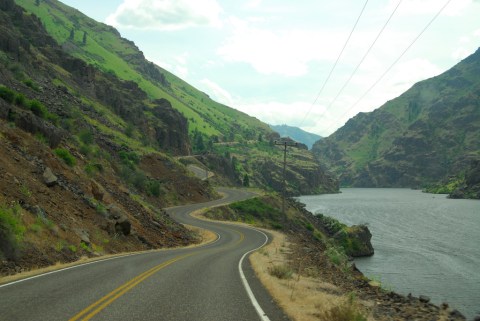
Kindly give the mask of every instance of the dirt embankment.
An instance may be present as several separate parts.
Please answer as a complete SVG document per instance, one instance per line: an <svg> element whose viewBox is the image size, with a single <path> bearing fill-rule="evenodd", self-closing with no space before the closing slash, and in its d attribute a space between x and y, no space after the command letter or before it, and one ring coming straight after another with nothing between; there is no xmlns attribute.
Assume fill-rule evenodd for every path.
<svg viewBox="0 0 480 321"><path fill-rule="evenodd" d="M169 180L165 182L166 189L170 188L170 182L179 176L182 180L185 194L174 200L166 200L156 197L141 196L125 186L107 162L103 163L102 171L91 174L86 174L85 167L89 162L79 152L66 145L60 144L59 148L66 150L76 159L76 165L68 166L55 152L38 137L17 128L14 124L0 120L0 277L60 263L76 261L82 257L93 257L103 255L168 247L183 246L197 242L197 235L171 219L165 212L157 209L166 202L179 202L183 199L193 198L198 201L208 200L211 196L197 179L190 178L171 162L163 162L160 157L145 167L145 171L161 176L164 171Z"/></svg>

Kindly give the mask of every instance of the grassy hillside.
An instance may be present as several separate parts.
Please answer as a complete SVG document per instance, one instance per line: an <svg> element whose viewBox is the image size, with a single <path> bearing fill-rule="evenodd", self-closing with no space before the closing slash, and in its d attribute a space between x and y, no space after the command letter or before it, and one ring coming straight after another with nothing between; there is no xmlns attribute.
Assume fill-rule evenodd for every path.
<svg viewBox="0 0 480 321"><path fill-rule="evenodd" d="M370 113L361 113L351 119L341 128L329 137L318 142L313 149L314 153L331 167L341 178L341 184L345 186L392 187L423 187L442 180L451 182L450 176L463 177L472 162L480 158L480 49L476 52L446 72L438 76L418 83L403 94Z"/></svg>
<svg viewBox="0 0 480 321"><path fill-rule="evenodd" d="M39 17L50 35L69 53L106 72L114 74L121 79L133 81L153 99L164 98L171 102L172 106L183 114L189 121L190 134L197 130L209 137L215 135L225 140L229 139L232 135L242 137L270 132L269 127L254 118L212 100L204 93L196 89L174 75L145 60L142 52L136 47L134 43L121 37L114 28L98 22L82 14L77 10L69 7L56 0L41 1L39 6L35 6L35 1L29 0L16 0L17 4Z"/></svg>
<svg viewBox="0 0 480 321"><path fill-rule="evenodd" d="M137 152L144 153L147 149L151 152L156 148L165 149L164 144L157 141L160 135L163 141L167 139L167 146L176 145L168 150L184 157L190 153L215 155L215 161L204 160L203 163L219 176L218 183L239 185L243 184L246 177L250 186L281 190L282 156L271 142L279 137L265 124L256 119L234 109L216 102L203 93L174 75L146 60L134 43L121 37L114 28L95 21L77 11L55 0L43 1L37 6L36 1L26 0L15 1L28 12L37 15L48 32L63 51L85 62L86 65L102 72L110 77L129 83L122 91L127 97L127 92L134 89L141 101L132 102L123 97L119 108L118 99L109 99L110 93L104 90L99 94L97 89L94 95L103 99L100 105L96 99L84 97L85 92L84 88L77 88L58 77L52 81L58 86L64 86L104 116L109 123L85 116L89 124L99 129L108 136L115 137L117 142L134 148ZM295 165L288 168L294 181L289 188L292 194L307 194L330 191L336 191L336 185L308 152L303 155L294 152L289 162ZM144 119L158 118L159 108L165 104L170 105L186 119L186 125L189 138L171 138L168 130L175 127L164 123L165 133L143 136L151 131L151 126L146 126ZM266 159L270 162L269 172L273 170L272 178L263 176L261 171ZM225 166L234 167L233 171L225 170ZM131 135L124 135L126 131ZM120 134L117 128L122 129ZM185 143L178 141L183 139Z"/></svg>

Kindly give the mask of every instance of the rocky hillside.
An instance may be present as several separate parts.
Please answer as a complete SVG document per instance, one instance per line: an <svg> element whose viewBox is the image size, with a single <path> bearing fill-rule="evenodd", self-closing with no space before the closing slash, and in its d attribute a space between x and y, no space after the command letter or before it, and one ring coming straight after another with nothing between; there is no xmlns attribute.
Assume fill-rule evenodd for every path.
<svg viewBox="0 0 480 321"><path fill-rule="evenodd" d="M121 80L69 55L45 31L42 23L36 16L27 14L12 1L1 1L0 7L0 152L0 274L8 274L61 262L72 261L85 256L190 244L196 241L196 236L169 218L160 208L179 203L208 200L216 196L209 185L189 175L185 167L167 154L189 153L190 147L186 119L164 99L150 100L135 82Z"/></svg>
<svg viewBox="0 0 480 321"><path fill-rule="evenodd" d="M206 94L196 89L174 75L146 60L142 52L130 41L121 37L117 30L104 24L97 22L56 0L43 1L23 0L15 1L27 11L37 15L51 37L66 53L81 60L89 68L101 71L109 77L117 79L128 85L123 91L131 90L128 86L133 86L135 98L138 109L127 107L133 105L128 101L119 101L107 91L101 92L103 103L113 105L115 109L119 109L129 131L145 144L164 150L166 146L174 145L167 150L175 155L204 154L214 154L217 160L213 162L203 162L203 166L208 166L210 171L215 172L221 182L236 185L246 185L277 190L279 185L266 180L256 179L262 173L256 172L257 166L248 166L271 155L277 155L275 146L264 143L277 139L278 135L265 124L256 119L234 109L211 100ZM296 179L309 183L293 182L292 187L294 194L311 194L320 191L336 191L337 184L331 184L331 175L321 169L314 158L308 153L305 157L301 156L297 161L294 154L292 161L297 164L290 168ZM164 132L150 124L152 117L164 119L169 126L163 126ZM275 169L281 172L282 154L277 158L271 158ZM235 164L235 170L231 171L218 164ZM231 150L226 156L224 146L244 146ZM145 132L147 137L141 137ZM253 178L245 181L246 177ZM228 176L223 175L226 170Z"/></svg>
<svg viewBox="0 0 480 321"><path fill-rule="evenodd" d="M204 94L146 60L134 44L124 39L112 28L98 23L55 1L24 1L2 0L0 4L0 156L0 274L6 274L94 255L189 244L196 241L196 236L169 218L160 208L183 203L204 201L217 197L212 186L215 180L202 181L192 176L178 157L200 152L218 162L203 162L218 174L214 178L225 184L268 187L269 181L258 179L257 167L251 165L261 161L253 155L270 155L274 164L281 164L281 152L270 142L277 136L266 125L253 118L212 101ZM298 157L297 165L291 169L299 180L314 176L291 193L336 190L335 180L323 172L313 175L317 165L310 153ZM230 144L241 147L225 153ZM279 178L280 167L276 165L275 177ZM25 10L34 9L40 17ZM272 188L278 188L278 181Z"/></svg>
<svg viewBox="0 0 480 321"><path fill-rule="evenodd" d="M314 145L313 150L322 163L326 163L337 173L343 186L372 187L422 187L450 177L465 177L465 171L480 158L480 49L446 72L438 76L418 83L403 94L370 113L360 113L329 137L321 140Z"/></svg>

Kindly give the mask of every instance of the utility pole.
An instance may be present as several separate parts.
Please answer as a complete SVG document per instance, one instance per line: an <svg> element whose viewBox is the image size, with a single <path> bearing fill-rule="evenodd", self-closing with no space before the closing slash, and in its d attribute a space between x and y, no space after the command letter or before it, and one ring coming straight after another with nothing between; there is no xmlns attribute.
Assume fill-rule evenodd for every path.
<svg viewBox="0 0 480 321"><path fill-rule="evenodd" d="M286 163L287 147L297 147L297 143L290 142L286 141L274 141L274 144L284 146L284 152L283 171L283 188L282 207L282 212L285 216L285 208L286 188Z"/></svg>

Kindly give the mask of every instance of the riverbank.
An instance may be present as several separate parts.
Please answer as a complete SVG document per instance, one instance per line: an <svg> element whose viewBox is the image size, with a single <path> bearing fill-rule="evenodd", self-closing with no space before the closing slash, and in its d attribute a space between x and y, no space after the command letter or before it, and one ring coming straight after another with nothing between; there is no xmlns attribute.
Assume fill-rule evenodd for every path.
<svg viewBox="0 0 480 321"><path fill-rule="evenodd" d="M316 220L312 214L298 208L298 202L288 202L286 212L289 221L279 219L281 212L274 210L278 204L274 204L274 199L266 197L256 201L213 209L205 214L207 218L234 221L247 222L256 227L269 227L278 231L272 232L274 238L271 244L252 255L251 261L259 278L278 303L293 320L323 320L327 321L343 320L340 315L345 314L356 316L356 320L369 320L386 321L411 320L428 321L432 320L449 321L465 320L461 313L451 308L446 304L439 306L432 304L427 297L402 296L386 289L366 278L334 244L334 240L320 236Z"/></svg>
<svg viewBox="0 0 480 321"><path fill-rule="evenodd" d="M480 249L476 240L472 235L476 235L480 224L480 202L473 200L459 200L447 199L445 195L432 195L409 189L348 188L342 190L342 194L315 196L304 196L299 198L309 211L330 216L348 224L367 224L373 236L372 241L375 251L375 256L355 260L357 267L366 275L382 282L386 287L406 296L410 293L418 297L422 295L430 297L432 302L439 305L447 301L451 307L460 311L469 320L480 314L478 302L480 302L480 276L477 271L480 261Z"/></svg>

